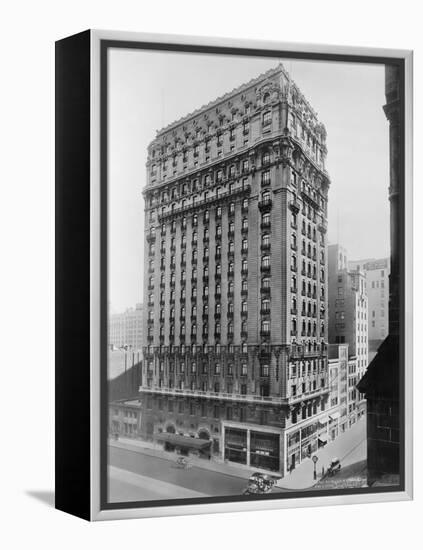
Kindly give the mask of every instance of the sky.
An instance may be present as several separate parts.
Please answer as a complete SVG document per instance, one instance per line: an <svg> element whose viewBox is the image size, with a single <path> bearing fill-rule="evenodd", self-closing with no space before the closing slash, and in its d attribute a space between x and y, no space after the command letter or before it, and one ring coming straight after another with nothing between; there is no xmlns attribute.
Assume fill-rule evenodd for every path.
<svg viewBox="0 0 423 550"><path fill-rule="evenodd" d="M384 65L377 65L291 60L203 54L145 51L112 48L109 52L109 182L109 222L108 245L109 267L109 301L112 312L121 312L143 300L143 242L144 208L142 190L146 183L147 146L154 139L157 130L224 94L282 62L326 127L328 153L326 167L331 180L328 207L328 243L340 242L347 249L350 260L385 257L389 255L389 210L388 195L389 173L389 137L388 124L382 108L385 102L384 89Z"/></svg>

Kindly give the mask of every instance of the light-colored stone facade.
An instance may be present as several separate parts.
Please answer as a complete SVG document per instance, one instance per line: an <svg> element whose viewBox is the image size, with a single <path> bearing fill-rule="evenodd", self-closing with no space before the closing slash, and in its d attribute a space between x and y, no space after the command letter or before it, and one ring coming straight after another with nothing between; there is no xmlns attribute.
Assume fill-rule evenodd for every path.
<svg viewBox="0 0 423 550"><path fill-rule="evenodd" d="M129 308L122 313L110 314L108 320L108 344L111 349L122 348L129 350L141 350L143 346L143 338L142 334L143 326L143 311L142 304L137 304L135 308Z"/></svg>

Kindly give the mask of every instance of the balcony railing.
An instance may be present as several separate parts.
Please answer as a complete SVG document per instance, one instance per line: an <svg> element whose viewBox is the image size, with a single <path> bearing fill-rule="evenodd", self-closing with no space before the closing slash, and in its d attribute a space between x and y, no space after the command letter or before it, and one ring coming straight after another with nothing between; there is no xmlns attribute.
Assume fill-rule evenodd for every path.
<svg viewBox="0 0 423 550"><path fill-rule="evenodd" d="M184 212L188 212L196 209L205 205L210 205L214 203L219 202L229 197L250 192L250 187L248 183L243 185L235 188L230 191L227 191L207 198L200 201L198 201L194 204L190 204L183 207L176 208L172 211L166 212L158 215L160 220L164 220L180 214Z"/></svg>
<svg viewBox="0 0 423 550"><path fill-rule="evenodd" d="M264 200L259 202L258 204L259 210L263 212L264 211L266 212L271 210L272 206L272 200L270 199L266 199Z"/></svg>
<svg viewBox="0 0 423 550"><path fill-rule="evenodd" d="M161 387L140 386L138 390L142 393L150 393L154 394L178 396L199 397L205 397L211 399L232 401L254 403L287 404L288 403L288 399L277 396L264 396L249 394L214 392L206 390L198 390ZM241 374L241 376L246 376L246 374Z"/></svg>
<svg viewBox="0 0 423 550"><path fill-rule="evenodd" d="M302 400L308 399L324 394L329 393L329 388L327 387L323 387L325 388L318 388L315 390L307 391L309 392L299 393L298 395L289 397L288 400L289 404L304 401Z"/></svg>

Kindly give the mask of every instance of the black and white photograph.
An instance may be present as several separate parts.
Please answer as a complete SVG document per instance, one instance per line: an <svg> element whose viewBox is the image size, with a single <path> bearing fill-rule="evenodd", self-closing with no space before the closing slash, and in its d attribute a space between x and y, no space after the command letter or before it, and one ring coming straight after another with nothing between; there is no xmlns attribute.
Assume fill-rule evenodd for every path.
<svg viewBox="0 0 423 550"><path fill-rule="evenodd" d="M423 164L417 153L422 150L423 40L418 5L414 0L342 3L331 0L288 2L164 0L157 2L90 0L22 0L2 6L1 166L2 304L2 408L4 424L1 458L1 549L191 550L290 548L297 550L399 550L419 540L423 503L422 370L419 365L422 247Z"/></svg>
<svg viewBox="0 0 423 550"><path fill-rule="evenodd" d="M402 194L403 76L400 64L379 59L348 60L289 55L204 52L111 45L106 52L107 86L107 337L102 376L108 377L105 415L106 502L107 506L287 498L307 496L399 491L404 487L404 419L402 334L404 307Z"/></svg>

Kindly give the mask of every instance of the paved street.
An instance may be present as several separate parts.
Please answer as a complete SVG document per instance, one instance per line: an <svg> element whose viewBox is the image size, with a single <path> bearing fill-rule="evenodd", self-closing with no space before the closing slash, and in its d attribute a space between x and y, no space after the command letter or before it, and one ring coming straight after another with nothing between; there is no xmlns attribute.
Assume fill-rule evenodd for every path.
<svg viewBox="0 0 423 550"><path fill-rule="evenodd" d="M142 447L141 442L124 441L112 442L109 446L109 472L110 476L109 497L112 502L149 500L211 496L228 496L242 494L247 484L247 479L251 471L238 468L234 465L222 463L218 464L200 459L192 460L188 469L181 469L176 466L176 455ZM351 487L357 483L357 472L355 466L350 470L350 465L361 464L359 470L362 471L365 466L366 452L366 421L364 417L350 429L316 453L318 457L317 469L319 483L321 476L323 465L326 469L331 459L335 456L341 460L343 476L338 476L346 487L349 482L349 471L351 475ZM321 482L316 485L313 475L313 463L311 459L307 459L290 474L279 480L274 491L281 492L286 491L324 488Z"/></svg>
<svg viewBox="0 0 423 550"><path fill-rule="evenodd" d="M131 450L114 447L109 447L109 463L120 472L112 468L111 472L110 497L111 501L123 501L128 497L132 500L145 500L169 498L180 498L189 496L224 496L241 494L246 486L246 480L242 478L202 469L196 466L192 466L187 469L178 468L174 461L145 454ZM121 470L137 475L138 477L123 476ZM194 491L194 495L188 493Z"/></svg>
<svg viewBox="0 0 423 550"><path fill-rule="evenodd" d="M353 464L366 460L367 456L366 423L366 418L362 417L353 427L349 429L315 453L318 459L316 468L319 480L322 473L322 466L326 470L332 458L338 458L341 462L342 469ZM313 477L314 466L311 458L305 460L290 474L288 474L277 483L280 487L293 490L298 490L310 488L317 483Z"/></svg>

